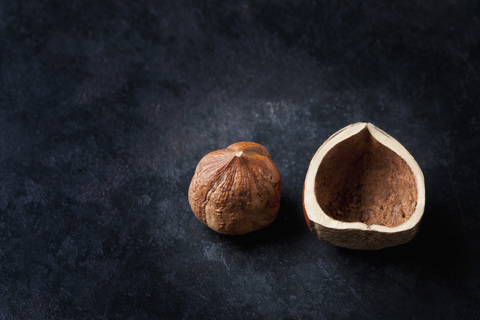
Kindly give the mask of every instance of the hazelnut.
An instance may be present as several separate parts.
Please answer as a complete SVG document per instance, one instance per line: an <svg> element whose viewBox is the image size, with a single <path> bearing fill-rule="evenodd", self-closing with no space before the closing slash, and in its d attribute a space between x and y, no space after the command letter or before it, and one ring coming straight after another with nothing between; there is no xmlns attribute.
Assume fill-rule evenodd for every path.
<svg viewBox="0 0 480 320"><path fill-rule="evenodd" d="M237 142L224 149L211 152L201 159L197 167L189 188L188 196L190 205L197 218L212 229L220 233L234 235L244 234L265 228L273 222L277 216L280 207L281 187L281 179L278 169L271 159L269 152L265 147L257 143L249 142Z"/></svg>
<svg viewBox="0 0 480 320"><path fill-rule="evenodd" d="M333 245L347 248L372 250L402 244L411 240L417 234L425 205L425 187L423 173L411 154L396 140L370 123L358 123L346 127L331 136L317 151L310 163L304 184L303 203L305 218L310 229L318 238Z"/></svg>

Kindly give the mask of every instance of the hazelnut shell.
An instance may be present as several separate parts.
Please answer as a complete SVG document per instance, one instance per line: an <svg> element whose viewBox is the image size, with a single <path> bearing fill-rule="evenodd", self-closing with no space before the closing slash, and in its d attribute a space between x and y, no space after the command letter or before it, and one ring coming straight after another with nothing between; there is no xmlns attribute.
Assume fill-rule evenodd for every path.
<svg viewBox="0 0 480 320"><path fill-rule="evenodd" d="M412 240L418 232L425 205L425 185L422 171L410 153L395 139L370 123L356 123L340 130L331 136L318 150L311 161L304 184L303 201L304 214L308 226L316 237L332 245L354 249L374 250L403 244Z"/></svg>

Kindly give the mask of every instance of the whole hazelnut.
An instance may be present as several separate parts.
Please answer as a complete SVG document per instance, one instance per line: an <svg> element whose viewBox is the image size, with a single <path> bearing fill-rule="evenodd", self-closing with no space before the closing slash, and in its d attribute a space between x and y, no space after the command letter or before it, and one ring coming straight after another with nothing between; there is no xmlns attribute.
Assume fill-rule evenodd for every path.
<svg viewBox="0 0 480 320"><path fill-rule="evenodd" d="M245 234L265 228L275 220L279 211L281 194L281 179L278 169L271 159L269 152L264 146L253 142L237 142L224 149L211 152L201 159L197 167L189 188L188 196L190 205L197 218L212 229L222 234L237 235Z"/></svg>

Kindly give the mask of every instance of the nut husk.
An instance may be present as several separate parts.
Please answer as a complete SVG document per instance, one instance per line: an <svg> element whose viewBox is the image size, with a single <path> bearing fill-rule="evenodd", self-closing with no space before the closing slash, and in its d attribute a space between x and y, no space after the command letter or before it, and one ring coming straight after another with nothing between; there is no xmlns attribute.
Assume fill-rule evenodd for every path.
<svg viewBox="0 0 480 320"><path fill-rule="evenodd" d="M303 203L305 218L310 229L317 238L335 246L357 249L372 250L399 245L411 241L418 232L425 205L425 187L423 173L411 154L395 139L370 123L357 123L346 127L333 134L318 150L312 159L305 180L303 196Z"/></svg>
<svg viewBox="0 0 480 320"><path fill-rule="evenodd" d="M202 158L196 169L189 188L188 196L190 205L197 218L212 229L220 233L234 235L239 235L263 229L272 223L277 216L280 207L281 187L281 179L278 169L271 159L269 152L264 146L253 142L237 142L224 149L211 152Z"/></svg>

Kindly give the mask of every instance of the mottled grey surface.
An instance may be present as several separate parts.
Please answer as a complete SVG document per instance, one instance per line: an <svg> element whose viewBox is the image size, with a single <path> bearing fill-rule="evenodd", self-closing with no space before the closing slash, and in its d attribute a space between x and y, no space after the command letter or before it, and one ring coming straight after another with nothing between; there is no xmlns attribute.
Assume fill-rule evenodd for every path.
<svg viewBox="0 0 480 320"><path fill-rule="evenodd" d="M480 319L480 230L479 192L480 10L478 2L307 1L300 5L293 1L201 1L0 1L0 319L294 319ZM375 252L364 252L335 248L316 240L305 225L301 204L303 182L310 159L328 135L357 120L372 122L398 139L415 156L426 178L427 201L422 230L411 244ZM191 212L187 199L188 186L196 165L204 154L240 140L252 140L267 146L282 175L282 205L277 221L264 231L240 237L221 236L202 225Z"/></svg>

